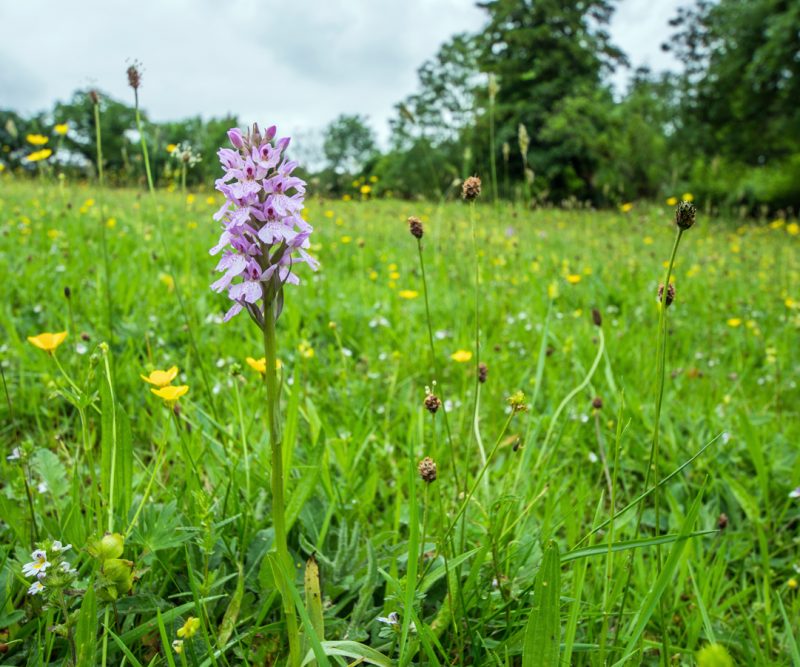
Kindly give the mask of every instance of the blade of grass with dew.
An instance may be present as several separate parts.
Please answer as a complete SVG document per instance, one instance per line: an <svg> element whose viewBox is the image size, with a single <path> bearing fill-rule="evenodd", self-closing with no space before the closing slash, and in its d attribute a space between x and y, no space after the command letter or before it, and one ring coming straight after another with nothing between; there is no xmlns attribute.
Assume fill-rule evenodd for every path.
<svg viewBox="0 0 800 667"><path fill-rule="evenodd" d="M523 644L522 667L558 667L561 641L560 632L560 561L558 544L551 540L545 547L543 560L536 578L534 593L534 601L525 630Z"/></svg>

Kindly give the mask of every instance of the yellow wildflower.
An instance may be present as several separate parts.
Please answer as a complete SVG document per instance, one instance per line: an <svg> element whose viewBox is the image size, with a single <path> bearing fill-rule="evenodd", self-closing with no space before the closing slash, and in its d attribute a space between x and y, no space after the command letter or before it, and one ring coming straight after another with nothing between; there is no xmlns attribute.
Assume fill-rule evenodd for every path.
<svg viewBox="0 0 800 667"><path fill-rule="evenodd" d="M667 197L666 204L669 206L675 206L678 204L678 200L676 196L672 196L668 198Z"/></svg>
<svg viewBox="0 0 800 667"><path fill-rule="evenodd" d="M417 290L401 290L397 293L400 298L409 300L417 298L418 294Z"/></svg>
<svg viewBox="0 0 800 667"><path fill-rule="evenodd" d="M26 138L29 143L35 146L42 146L46 144L49 140L49 138L45 136L38 134L28 134Z"/></svg>
<svg viewBox="0 0 800 667"><path fill-rule="evenodd" d="M351 195L349 194L344 194L342 197L342 201L347 202L351 201L352 199Z"/></svg>
<svg viewBox="0 0 800 667"><path fill-rule="evenodd" d="M160 388L170 384L178 374L178 367L174 366L166 370L153 370L148 376L140 375L141 378L145 381Z"/></svg>
<svg viewBox="0 0 800 667"><path fill-rule="evenodd" d="M166 151L171 154L172 153L177 149L177 145L172 143L171 143L166 146Z"/></svg>
<svg viewBox="0 0 800 667"><path fill-rule="evenodd" d="M247 357L246 362L250 367L259 373L262 374L266 373L266 358L262 357L259 359L255 359L251 357ZM283 363L279 360L276 360L276 370L281 369Z"/></svg>
<svg viewBox="0 0 800 667"><path fill-rule="evenodd" d="M28 155L25 159L29 162L36 162L48 159L52 154L52 149L41 149L43 150L36 151Z"/></svg>
<svg viewBox="0 0 800 667"><path fill-rule="evenodd" d="M548 286L547 290L548 298L552 299L556 299L559 295L559 290L557 282L551 282Z"/></svg>
<svg viewBox="0 0 800 667"><path fill-rule="evenodd" d="M685 192L681 197L682 200L687 202L691 202L695 199L694 198L693 194L689 192Z"/></svg>
<svg viewBox="0 0 800 667"><path fill-rule="evenodd" d="M798 586L798 582L796 578L793 577L789 579L787 583L788 587L792 589L796 589Z"/></svg>
<svg viewBox="0 0 800 667"><path fill-rule="evenodd" d="M371 186L365 184L360 187L360 193L363 195L369 195L372 189Z"/></svg>
<svg viewBox="0 0 800 667"><path fill-rule="evenodd" d="M629 213L634 207L633 203L628 202L621 205L620 209L622 213Z"/></svg>
<svg viewBox="0 0 800 667"><path fill-rule="evenodd" d="M164 400L168 404L174 404L183 396L188 393L189 387L185 385L174 386L169 385L156 389L151 389L151 392Z"/></svg>
<svg viewBox="0 0 800 667"><path fill-rule="evenodd" d="M581 275L577 274L570 274L566 276L566 280L571 284L575 285L581 281Z"/></svg>
<svg viewBox="0 0 800 667"><path fill-rule="evenodd" d="M735 328L740 326L742 324L742 320L739 318L731 318L727 320L728 327L729 326Z"/></svg>
<svg viewBox="0 0 800 667"><path fill-rule="evenodd" d="M175 652L180 655L182 653L183 649L183 640L177 639L172 642L172 647Z"/></svg>
<svg viewBox="0 0 800 667"><path fill-rule="evenodd" d="M473 355L471 351L463 350L458 350L450 356L451 359L459 363L465 363L471 360Z"/></svg>
<svg viewBox="0 0 800 667"><path fill-rule="evenodd" d="M189 616L183 626L177 630L177 634L179 638L185 638L187 639L193 637L196 633L200 626L200 620L194 616Z"/></svg>
<svg viewBox="0 0 800 667"><path fill-rule="evenodd" d="M298 346L298 351L302 358L309 359L313 358L316 355L314 350L307 341L302 341Z"/></svg>
<svg viewBox="0 0 800 667"><path fill-rule="evenodd" d="M372 184L377 183L379 179L378 178L378 177L374 175L369 177L371 178L369 179Z"/></svg>
<svg viewBox="0 0 800 667"><path fill-rule="evenodd" d="M800 226L797 222L792 222L786 226L786 231L791 235L796 235L800 234Z"/></svg>
<svg viewBox="0 0 800 667"><path fill-rule="evenodd" d="M67 134L69 127L67 123L63 123L59 124L55 124L54 129L55 133L62 136Z"/></svg>
<svg viewBox="0 0 800 667"><path fill-rule="evenodd" d="M69 334L65 331L62 332L54 333L45 332L35 336L30 336L26 339L36 347L52 354L56 348L60 346Z"/></svg>
<svg viewBox="0 0 800 667"><path fill-rule="evenodd" d="M214 205L216 202L216 200L214 196L208 196L206 199L206 203L209 205Z"/></svg>
<svg viewBox="0 0 800 667"><path fill-rule="evenodd" d="M175 284L173 277L169 274L161 273L159 275L159 279L167 288L170 293L174 290Z"/></svg>
<svg viewBox="0 0 800 667"><path fill-rule="evenodd" d="M343 235L340 240L342 244L348 244L352 241L352 237L348 235Z"/></svg>
<svg viewBox="0 0 800 667"><path fill-rule="evenodd" d="M115 218L111 217L107 219L106 224L107 228L112 229L116 226L117 222Z"/></svg>

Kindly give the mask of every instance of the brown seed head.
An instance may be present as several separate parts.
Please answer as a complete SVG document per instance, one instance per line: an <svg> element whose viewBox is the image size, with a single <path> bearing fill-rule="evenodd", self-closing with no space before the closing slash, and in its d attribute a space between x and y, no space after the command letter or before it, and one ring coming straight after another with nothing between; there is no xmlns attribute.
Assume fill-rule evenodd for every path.
<svg viewBox="0 0 800 667"><path fill-rule="evenodd" d="M658 301L660 304L663 300L668 308L673 302L675 298L675 288L673 284L670 284L667 290L665 300L664 297L664 285L660 283L658 290Z"/></svg>
<svg viewBox="0 0 800 667"><path fill-rule="evenodd" d="M694 225L696 217L696 208L691 202L681 201L677 206L675 212L675 217L676 223L680 229L686 230Z"/></svg>
<svg viewBox="0 0 800 667"><path fill-rule="evenodd" d="M425 457L418 463L418 472L423 481L430 483L436 480L437 476L437 467L435 461L429 457Z"/></svg>
<svg viewBox="0 0 800 667"><path fill-rule="evenodd" d="M93 105L98 105L99 103L99 95L96 90L90 90L88 94L88 95Z"/></svg>
<svg viewBox="0 0 800 667"><path fill-rule="evenodd" d="M127 71L128 83L131 88L135 91L137 91L141 84L141 74L138 63L133 63L128 67Z"/></svg>
<svg viewBox="0 0 800 667"><path fill-rule="evenodd" d="M416 239L421 239L424 233L424 230L422 222L418 217L412 216L408 218L408 223L410 232Z"/></svg>
<svg viewBox="0 0 800 667"><path fill-rule="evenodd" d="M717 525L720 530L723 530L727 528L729 521L729 517L725 513L721 513L718 518Z"/></svg>
<svg viewBox="0 0 800 667"><path fill-rule="evenodd" d="M485 383L487 379L488 373L488 367L484 362L480 362L478 368L478 381L481 383Z"/></svg>
<svg viewBox="0 0 800 667"><path fill-rule="evenodd" d="M602 398L598 396L593 399L592 403L592 407L597 410L602 409L603 405L603 403Z"/></svg>
<svg viewBox="0 0 800 667"><path fill-rule="evenodd" d="M428 390L425 397L424 402L425 407L431 414L435 414L441 406L441 400L434 394L429 390Z"/></svg>
<svg viewBox="0 0 800 667"><path fill-rule="evenodd" d="M592 308L592 320L595 326L600 327L602 326L602 317L600 311L596 308Z"/></svg>
<svg viewBox="0 0 800 667"><path fill-rule="evenodd" d="M476 176L472 176L465 180L462 186L462 196L465 201L472 202L481 194L481 180Z"/></svg>

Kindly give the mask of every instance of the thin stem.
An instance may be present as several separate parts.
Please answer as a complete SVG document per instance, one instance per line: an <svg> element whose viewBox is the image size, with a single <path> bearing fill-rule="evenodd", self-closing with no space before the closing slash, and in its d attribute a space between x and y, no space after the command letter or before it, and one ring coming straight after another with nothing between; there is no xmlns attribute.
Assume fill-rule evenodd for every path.
<svg viewBox="0 0 800 667"><path fill-rule="evenodd" d="M418 239L418 251L421 270L424 297L426 312L426 318L430 350L432 367L437 378L441 378L441 372L435 350L431 316L430 311L428 290L424 260L421 239ZM451 455L451 460L453 464L453 470L457 490L461 487L456 460L456 453L451 434L447 412L441 386L439 390L442 401L441 409L443 416L448 445Z"/></svg>
<svg viewBox="0 0 800 667"><path fill-rule="evenodd" d="M96 143L97 165L99 183L102 188L104 183L103 160L101 134L99 103L94 103L94 112Z"/></svg>
<svg viewBox="0 0 800 667"><path fill-rule="evenodd" d="M421 539L420 545L419 566L418 571L422 573L424 566L425 545L429 512L428 509L428 499L430 482L425 481L424 486L423 509L423 517Z"/></svg>
<svg viewBox="0 0 800 667"><path fill-rule="evenodd" d="M114 503L116 468L117 438L116 405L107 348L103 349L103 356L106 379L108 385L111 401L112 445L109 479L108 500L108 522L107 529L109 533L113 532Z"/></svg>
<svg viewBox="0 0 800 667"><path fill-rule="evenodd" d="M233 378L235 398L237 405L237 409L238 415L245 472L245 485L248 503L251 496L249 457L243 411L238 384L239 379L238 376Z"/></svg>
<svg viewBox="0 0 800 667"><path fill-rule="evenodd" d="M657 384L655 406L655 421L650 454L645 476L644 488L648 488L651 477L651 472L656 484L654 491L655 519L656 537L660 532L660 510L658 476L658 454L660 434L660 422L665 376L666 344L666 301L669 283L678 247L684 230L678 228L667 269L664 286L659 304L659 317L656 352L657 369L656 374ZM628 557L629 565L622 599L616 622L615 640L619 633L621 623L625 609L633 571L632 564L633 552ZM644 508L644 502L638 508L634 531L634 535L639 535ZM659 544L657 548L657 557L658 571L661 572L661 552ZM662 621L662 636L666 637ZM663 616L660 610L661 621Z"/></svg>
<svg viewBox="0 0 800 667"><path fill-rule="evenodd" d="M265 378L267 394L267 413L270 438L272 468L271 472L272 514L275 538L274 543L278 559L283 563L288 573L294 573L294 568L288 550L285 520L284 485L282 438L280 419L279 390L276 366L277 354L275 297L270 299L265 284L264 291L265 312L264 316L263 337L266 367ZM289 664L296 665L300 660L300 646L297 621L292 597L286 591L282 591L283 605L289 643ZM287 580L286 585L293 586L293 581Z"/></svg>
<svg viewBox="0 0 800 667"><path fill-rule="evenodd" d="M480 385L479 378L480 370L480 267L478 253L477 231L475 222L474 201L469 203L470 222L472 233L475 274L475 330L474 334L475 342L475 358L474 379L475 387L472 416L473 432L485 465L486 460L479 431L478 421ZM468 482L468 465L469 457L465 459L465 489Z"/></svg>

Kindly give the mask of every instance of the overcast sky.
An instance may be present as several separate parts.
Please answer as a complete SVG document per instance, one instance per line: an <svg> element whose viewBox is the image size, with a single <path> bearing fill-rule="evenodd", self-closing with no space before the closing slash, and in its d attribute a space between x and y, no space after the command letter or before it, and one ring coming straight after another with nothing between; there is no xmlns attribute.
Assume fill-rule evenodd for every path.
<svg viewBox="0 0 800 667"><path fill-rule="evenodd" d="M136 58L145 65L140 101L155 121L177 119L200 113L204 116L237 114L242 122L276 123L282 131L291 133L321 127L340 113L366 113L381 137L385 137L393 105L415 89L417 67L454 33L479 29L485 17L472 0L187 0L0 0L0 107L10 107L27 113L49 108L55 100L66 100L76 88L93 85L123 100L133 99L124 74L128 62ZM620 0L612 28L613 39L629 56L634 66L646 64L656 71L675 67L674 61L659 48L668 32L667 21L686 0ZM621 86L628 76L620 73L616 82Z"/></svg>

